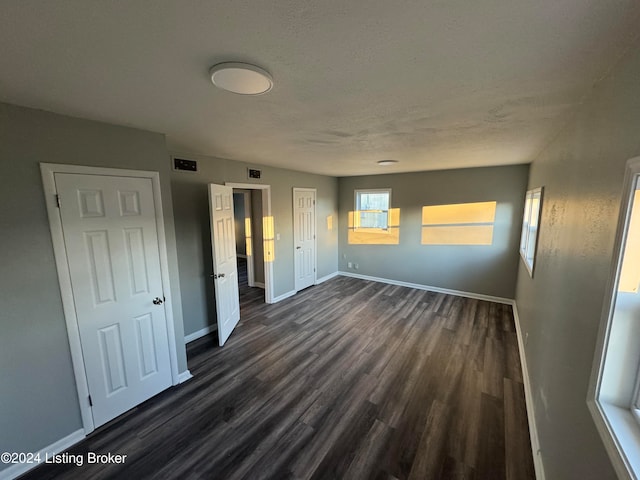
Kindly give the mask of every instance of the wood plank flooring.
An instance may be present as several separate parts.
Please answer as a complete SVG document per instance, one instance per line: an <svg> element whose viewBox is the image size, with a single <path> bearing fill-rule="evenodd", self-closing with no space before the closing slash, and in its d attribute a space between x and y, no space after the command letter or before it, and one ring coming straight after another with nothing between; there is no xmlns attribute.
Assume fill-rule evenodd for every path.
<svg viewBox="0 0 640 480"><path fill-rule="evenodd" d="M274 305L264 305L262 289L241 289L241 321L223 349L217 346L214 333L188 345L188 365L195 378L161 394L100 429L68 452L72 454L100 453L127 454L123 465L43 465L23 478L104 479L127 478L259 479L534 479L534 474L515 328L510 306L339 276Z"/></svg>

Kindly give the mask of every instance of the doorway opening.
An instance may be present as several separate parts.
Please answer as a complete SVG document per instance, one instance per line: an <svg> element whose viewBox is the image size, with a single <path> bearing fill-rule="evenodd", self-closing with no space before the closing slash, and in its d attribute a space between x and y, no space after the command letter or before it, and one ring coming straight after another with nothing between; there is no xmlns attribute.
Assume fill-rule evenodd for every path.
<svg viewBox="0 0 640 480"><path fill-rule="evenodd" d="M234 217L239 286L241 300L255 301L258 299L267 303L274 303L273 294L273 261L275 257L275 248L273 228L273 218L271 214L271 204L270 185L231 183L227 182L225 185L233 188ZM264 294L256 293L256 289L264 289Z"/></svg>

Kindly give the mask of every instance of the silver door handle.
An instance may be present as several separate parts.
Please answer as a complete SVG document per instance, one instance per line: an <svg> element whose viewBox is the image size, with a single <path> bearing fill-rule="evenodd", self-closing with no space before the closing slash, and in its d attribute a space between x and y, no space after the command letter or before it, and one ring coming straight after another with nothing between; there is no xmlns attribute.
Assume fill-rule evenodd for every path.
<svg viewBox="0 0 640 480"><path fill-rule="evenodd" d="M301 246L297 246L296 249L301 249Z"/></svg>
<svg viewBox="0 0 640 480"><path fill-rule="evenodd" d="M158 297L157 297L153 300L153 304L155 305L159 305L163 303L163 300Z"/></svg>

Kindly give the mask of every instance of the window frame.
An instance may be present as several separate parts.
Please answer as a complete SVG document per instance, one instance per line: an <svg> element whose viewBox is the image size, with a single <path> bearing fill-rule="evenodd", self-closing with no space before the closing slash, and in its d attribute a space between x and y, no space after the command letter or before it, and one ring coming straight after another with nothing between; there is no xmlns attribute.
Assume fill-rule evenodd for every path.
<svg viewBox="0 0 640 480"><path fill-rule="evenodd" d="M370 210L361 210L359 207L359 195L363 193L371 193L375 194L386 193L388 194L388 203L386 211L387 215L386 220L386 227L374 227L362 226L354 227L354 230L367 230L371 231L374 230L381 233L389 233L390 226L389 223L389 217L391 209L392 193L392 188L379 188L375 189L354 189L354 214L357 212L366 212Z"/></svg>
<svg viewBox="0 0 640 480"><path fill-rule="evenodd" d="M540 224L542 208L544 187L537 187L526 192L521 235L521 240L519 249L520 255L531 278L533 278L537 248L540 229ZM533 201L536 196L539 198L537 212L536 211L537 219L535 231L532 236L531 219L534 212ZM531 239L533 239L533 243L529 244Z"/></svg>
<svg viewBox="0 0 640 480"><path fill-rule="evenodd" d="M637 354L628 353L618 345L610 345L614 329L614 316L626 242L630 223L635 191L640 183L640 157L634 157L627 162L621 203L610 273L602 311L587 399L587 404L596 427L619 478L635 479L640 477L640 380L640 359ZM625 402L619 386L612 388L604 384L609 375L616 378L626 369L631 369L635 384L627 403ZM613 367L607 367L608 354L614 355ZM621 351L625 352L623 356L616 359L615 354Z"/></svg>

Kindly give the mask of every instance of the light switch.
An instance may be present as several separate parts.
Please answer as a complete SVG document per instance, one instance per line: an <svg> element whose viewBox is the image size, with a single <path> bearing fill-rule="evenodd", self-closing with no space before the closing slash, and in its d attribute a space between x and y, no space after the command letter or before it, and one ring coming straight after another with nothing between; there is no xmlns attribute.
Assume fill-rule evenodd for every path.
<svg viewBox="0 0 640 480"><path fill-rule="evenodd" d="M276 233L276 240L279 241L280 239L280 234L278 233Z"/></svg>

